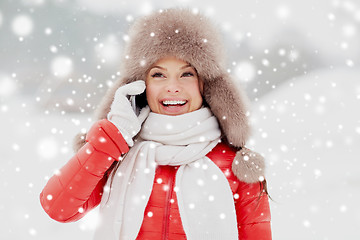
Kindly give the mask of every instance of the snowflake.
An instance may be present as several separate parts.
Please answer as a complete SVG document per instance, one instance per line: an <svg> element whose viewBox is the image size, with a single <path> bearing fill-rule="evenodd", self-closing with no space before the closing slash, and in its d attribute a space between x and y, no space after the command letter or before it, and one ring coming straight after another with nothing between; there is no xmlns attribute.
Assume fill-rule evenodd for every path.
<svg viewBox="0 0 360 240"><path fill-rule="evenodd" d="M171 123L167 123L166 126L165 126L167 130L169 130L173 129L173 125Z"/></svg>
<svg viewBox="0 0 360 240"><path fill-rule="evenodd" d="M51 63L51 70L54 75L54 76L62 78L65 77L69 76L72 73L73 69L73 63L71 59L69 57L65 56L58 56L54 58Z"/></svg>
<svg viewBox="0 0 360 240"><path fill-rule="evenodd" d="M19 151L20 150L20 146L19 145L15 143L15 145L14 143L12 147L14 151Z"/></svg>
<svg viewBox="0 0 360 240"><path fill-rule="evenodd" d="M345 205L341 205L339 209L341 213L342 212L343 213L347 211L347 206Z"/></svg>
<svg viewBox="0 0 360 240"><path fill-rule="evenodd" d="M4 74L0 74L0 97L7 97L13 95L17 89L16 83L13 78L14 78L14 74L11 79L11 77ZM16 78L16 75L15 76Z"/></svg>
<svg viewBox="0 0 360 240"><path fill-rule="evenodd" d="M356 33L356 26L352 25L353 24L349 24L344 26L343 27L343 35L347 37L353 37Z"/></svg>
<svg viewBox="0 0 360 240"><path fill-rule="evenodd" d="M348 59L347 61L346 59L346 65L350 67L353 67L354 66L354 62L352 60Z"/></svg>
<svg viewBox="0 0 360 240"><path fill-rule="evenodd" d="M52 33L52 29L50 28L45 28L44 33L47 35L51 35Z"/></svg>
<svg viewBox="0 0 360 240"><path fill-rule="evenodd" d="M29 16L25 15L19 15L17 16L16 16L12 23L12 30L14 33L15 34L21 37L27 36L28 35L32 33L33 29L34 26L33 21Z"/></svg>
<svg viewBox="0 0 360 240"><path fill-rule="evenodd" d="M267 66L271 65L270 64L269 60L265 59L262 59L262 64L267 67Z"/></svg>
<svg viewBox="0 0 360 240"><path fill-rule="evenodd" d="M283 20L288 18L290 15L290 10L288 6L279 6L277 9L276 14L278 18Z"/></svg>
<svg viewBox="0 0 360 240"><path fill-rule="evenodd" d="M133 16L129 14L129 15L126 16L126 20L127 22L131 22L135 19L134 18Z"/></svg>
<svg viewBox="0 0 360 240"><path fill-rule="evenodd" d="M311 224L309 220L305 220L304 219L303 224L306 228L308 228L312 225Z"/></svg>
<svg viewBox="0 0 360 240"><path fill-rule="evenodd" d="M356 133L360 134L360 127L356 127L355 132L356 130Z"/></svg>
<svg viewBox="0 0 360 240"><path fill-rule="evenodd" d="M254 65L251 62L247 61L243 61L239 63L238 63L235 69L235 74L239 80L243 81L244 82L249 82L253 80L254 80L256 73L256 69Z"/></svg>
<svg viewBox="0 0 360 240"><path fill-rule="evenodd" d="M29 234L33 236L34 236L38 233L37 232L34 228L30 228L29 230Z"/></svg>

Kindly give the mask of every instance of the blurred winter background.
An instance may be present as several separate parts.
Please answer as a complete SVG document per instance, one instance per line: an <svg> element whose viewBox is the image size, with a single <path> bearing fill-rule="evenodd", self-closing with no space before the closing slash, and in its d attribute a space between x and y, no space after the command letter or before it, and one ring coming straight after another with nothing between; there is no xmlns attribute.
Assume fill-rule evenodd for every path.
<svg viewBox="0 0 360 240"><path fill-rule="evenodd" d="M41 208L38 196L49 177L73 155L71 144L73 136L81 130L86 130L94 120L92 113L105 91L122 74L118 70L124 43L128 40L127 29L136 17L147 14L156 9L177 6L185 6L209 16L219 25L225 41L229 58L228 65L238 82L244 86L251 100L253 111L251 117L254 127L254 134L247 146L265 155L271 200L273 236L275 240L304 239L313 240L360 239L360 134L360 3L356 0L298 0L217 1L193 0L161 1L107 0L1 0L0 5L0 173L0 239L91 239L96 220L96 210L77 223L63 224L51 220Z"/></svg>

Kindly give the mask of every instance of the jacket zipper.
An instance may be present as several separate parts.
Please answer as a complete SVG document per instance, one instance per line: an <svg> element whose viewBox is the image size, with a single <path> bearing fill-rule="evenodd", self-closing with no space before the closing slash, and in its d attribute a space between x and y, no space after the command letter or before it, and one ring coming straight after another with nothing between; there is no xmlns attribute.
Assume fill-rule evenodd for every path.
<svg viewBox="0 0 360 240"><path fill-rule="evenodd" d="M176 168L174 168L170 167L169 175L169 188L167 192L166 200L165 205L166 203L165 210L163 221L163 233L162 238L163 240L167 240L168 239L169 231L170 213L170 203L173 191L175 179L175 175L174 171L176 171Z"/></svg>

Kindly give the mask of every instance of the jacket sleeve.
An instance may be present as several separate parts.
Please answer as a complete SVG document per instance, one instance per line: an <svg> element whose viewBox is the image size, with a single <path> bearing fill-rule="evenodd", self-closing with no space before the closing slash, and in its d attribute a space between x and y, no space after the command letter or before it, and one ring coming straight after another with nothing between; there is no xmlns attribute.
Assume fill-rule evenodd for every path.
<svg viewBox="0 0 360 240"><path fill-rule="evenodd" d="M95 207L100 203L104 185L107 179L106 172L114 162L129 150L128 146L118 129L109 121L105 119L97 122L93 125L87 134L86 139L86 144L54 175L48 181L40 195L40 201L43 208L48 215L53 219L60 222L69 222L76 221L83 217L86 213Z"/></svg>
<svg viewBox="0 0 360 240"><path fill-rule="evenodd" d="M240 182L237 192L234 196L235 200L235 206L237 214L237 218L239 233L239 239L244 240L272 240L271 232L271 228L270 221L271 220L269 203L268 199L268 195L262 191L263 187L262 183L250 183Z"/></svg>

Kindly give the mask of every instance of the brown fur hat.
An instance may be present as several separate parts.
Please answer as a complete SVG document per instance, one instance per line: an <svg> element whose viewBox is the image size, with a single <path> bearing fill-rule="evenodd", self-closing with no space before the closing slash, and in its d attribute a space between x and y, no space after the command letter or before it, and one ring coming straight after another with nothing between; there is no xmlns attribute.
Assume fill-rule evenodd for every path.
<svg viewBox="0 0 360 240"><path fill-rule="evenodd" d="M247 111L247 98L243 91L234 83L225 66L226 61L224 54L224 50L219 32L211 21L201 14L195 13L188 9L167 9L155 12L152 14L141 18L134 22L129 31L129 40L125 48L123 60L120 71L122 77L107 92L97 110L97 119L104 119L110 110L110 106L113 100L115 92L120 86L140 79L145 80L147 71L153 64L163 57L172 56L189 63L196 69L199 76L204 82L204 99L219 122L223 135L229 143L235 147L240 148L244 147L246 141L250 134L250 128L248 124ZM84 135L82 139L78 136L75 150L79 149L84 143ZM252 158L256 161L255 165L263 165L261 158ZM238 175L248 175L242 172ZM258 177L254 177L256 181Z"/></svg>

